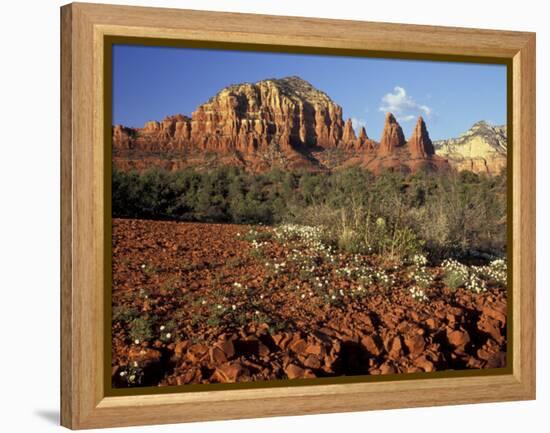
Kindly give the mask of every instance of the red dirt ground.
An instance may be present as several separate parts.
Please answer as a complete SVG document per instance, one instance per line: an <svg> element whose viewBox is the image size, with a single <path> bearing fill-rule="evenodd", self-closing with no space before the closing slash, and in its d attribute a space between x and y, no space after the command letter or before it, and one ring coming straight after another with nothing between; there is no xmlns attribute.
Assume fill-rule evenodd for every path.
<svg viewBox="0 0 550 433"><path fill-rule="evenodd" d="M345 277L337 270L359 261L366 266L377 266L372 257L334 254L332 262L324 256L302 250L303 244L270 238L271 228L254 227L261 233L268 233L259 248L244 239L251 226L223 224L185 223L122 219L113 219L113 276L112 377L114 387L230 382L356 375L428 372L439 370L493 368L506 366L506 289L491 284L486 291L478 295L461 288L455 291L443 286L441 268L427 268L436 278L426 292L428 300L418 301L411 296L409 270L404 268L386 270L396 282L387 287L374 283L362 290L353 279Z"/></svg>

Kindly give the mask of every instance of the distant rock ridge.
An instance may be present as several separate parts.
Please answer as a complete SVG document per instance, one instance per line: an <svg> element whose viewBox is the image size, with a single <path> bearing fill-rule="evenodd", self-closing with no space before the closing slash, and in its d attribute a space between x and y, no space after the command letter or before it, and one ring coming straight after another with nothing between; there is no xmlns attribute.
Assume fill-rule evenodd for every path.
<svg viewBox="0 0 550 433"><path fill-rule="evenodd" d="M448 159L451 166L457 170L465 170L492 175L498 175L507 165L507 134L506 125L494 126L485 121L478 121L468 130L456 138L435 141L434 146L436 154Z"/></svg>
<svg viewBox="0 0 550 433"><path fill-rule="evenodd" d="M439 170L449 168L444 159L435 155L424 120L420 118L410 139L406 142L402 129L392 113L387 113L380 143L371 140L362 126L357 135L351 119L343 120L342 108L327 95L300 77L291 76L283 78L231 85L221 90L204 104L199 105L190 117L180 114L169 116L161 121L149 121L141 128L131 128L120 125L113 125L113 162L118 168L143 170L151 166L158 166L171 170L177 170L190 166L205 167L228 164L242 166L249 171L264 171L276 166L288 169L328 170L347 165L361 165L376 173L386 169L393 170L414 171L420 168ZM335 152L342 154L334 159Z"/></svg>

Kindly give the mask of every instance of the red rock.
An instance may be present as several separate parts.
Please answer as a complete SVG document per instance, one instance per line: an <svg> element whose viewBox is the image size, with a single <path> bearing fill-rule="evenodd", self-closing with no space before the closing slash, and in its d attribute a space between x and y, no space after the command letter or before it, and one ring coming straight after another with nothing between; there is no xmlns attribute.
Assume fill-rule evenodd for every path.
<svg viewBox="0 0 550 433"><path fill-rule="evenodd" d="M375 356L379 356L382 353L383 347L377 335L367 335L360 340L362 344L366 349L369 353Z"/></svg>
<svg viewBox="0 0 550 433"><path fill-rule="evenodd" d="M395 149L402 147L405 143L405 138L402 130L399 124L396 120L392 113L387 113L386 116L378 153L380 156L391 155Z"/></svg>
<svg viewBox="0 0 550 433"><path fill-rule="evenodd" d="M497 352L492 354L491 355L487 361L486 368L501 368L506 366L506 352L500 351Z"/></svg>
<svg viewBox="0 0 550 433"><path fill-rule="evenodd" d="M358 322L363 326L367 328L374 328L374 325L372 319L368 313L354 313L353 316L354 321Z"/></svg>
<svg viewBox="0 0 550 433"><path fill-rule="evenodd" d="M198 343L200 344L195 344L189 347L188 351L187 352L187 358L192 362L199 362L208 354L209 350L208 346L204 344Z"/></svg>
<svg viewBox="0 0 550 433"><path fill-rule="evenodd" d="M189 341L185 340L183 340L176 343L174 349L174 354L177 358L181 358L182 354L186 352L189 345Z"/></svg>
<svg viewBox="0 0 550 433"><path fill-rule="evenodd" d="M175 171L191 166L209 165L206 153L215 153L223 164L236 165L252 171L265 171L270 169L272 162L265 161L265 154L276 149L284 162L285 168L319 170L319 165L311 157L311 153L334 148L340 148L349 151L342 164L346 164L347 158L355 158L368 169L376 173L385 168L402 168L411 172L424 167L437 169L447 167L446 161L433 155L433 149L424 122L420 119L407 148L401 128L391 113L387 114L380 145L369 138L364 127L356 134L351 120L343 121L342 108L331 100L326 94L298 76L228 86L196 108L190 117L179 114L169 116L161 121L149 121L141 128L130 128L115 124L112 129L113 153L113 163L121 170L144 170L153 166ZM180 158L173 156L184 153L193 154L193 158ZM399 151L409 149L405 154Z"/></svg>
<svg viewBox="0 0 550 433"><path fill-rule="evenodd" d="M130 137L133 133L132 128L127 128L122 125L113 125L113 144L116 148L123 149L130 149Z"/></svg>
<svg viewBox="0 0 550 433"><path fill-rule="evenodd" d="M177 379L177 384L180 385L194 383L200 383L202 379L202 373L200 368L196 367L191 367L190 369L185 372L183 376L178 376Z"/></svg>
<svg viewBox="0 0 550 433"><path fill-rule="evenodd" d="M436 322L436 319L432 318L430 318L425 321L427 327L432 330L437 329L439 326L438 322Z"/></svg>
<svg viewBox="0 0 550 433"><path fill-rule="evenodd" d="M299 354L306 353L307 347L308 349L308 345L307 341L301 338L296 338L290 343L289 347L292 351Z"/></svg>
<svg viewBox="0 0 550 433"><path fill-rule="evenodd" d="M278 346L280 346L280 344L282 341L284 337L284 335L282 334L276 334L272 336L273 342Z"/></svg>
<svg viewBox="0 0 550 433"><path fill-rule="evenodd" d="M292 339L292 334L284 333L280 333L282 334L277 334L272 337L274 343L281 349L285 351Z"/></svg>
<svg viewBox="0 0 550 433"><path fill-rule="evenodd" d="M502 303L500 304L486 305L481 308L482 313L493 319L500 321L502 324L506 323L506 305Z"/></svg>
<svg viewBox="0 0 550 433"><path fill-rule="evenodd" d="M464 330L451 330L447 329L447 338L450 344L456 348L463 348L470 342L470 338L468 332Z"/></svg>
<svg viewBox="0 0 550 433"><path fill-rule="evenodd" d="M404 340L405 344L411 355L411 356L415 357L421 354L425 350L426 342L422 336L418 334L412 335L407 335Z"/></svg>
<svg viewBox="0 0 550 433"><path fill-rule="evenodd" d="M313 378L315 378L316 377L314 373L310 370L308 369L304 369L296 365L291 363L286 366L284 370L289 379Z"/></svg>
<svg viewBox="0 0 550 433"><path fill-rule="evenodd" d="M452 314L458 317L462 316L464 313L464 309L459 307L453 307L449 308L450 315L451 314Z"/></svg>
<svg viewBox="0 0 550 433"><path fill-rule="evenodd" d="M407 145L411 154L414 159L419 157L424 158L435 154L434 148L429 136L425 123L422 117L419 117L417 123L410 139L408 140Z"/></svg>
<svg viewBox="0 0 550 433"><path fill-rule="evenodd" d="M220 364L224 363L228 361L228 358L224 352L221 348L215 346L215 347L211 348L209 354L211 363L216 364Z"/></svg>
<svg viewBox="0 0 550 433"><path fill-rule="evenodd" d="M217 367L212 377L216 381L223 383L231 383L236 382L239 380L245 380L249 378L249 370L238 362L229 362Z"/></svg>
<svg viewBox="0 0 550 433"><path fill-rule="evenodd" d="M321 368L321 362L318 357L313 355L309 355L303 362L303 366L313 369L317 369Z"/></svg>
<svg viewBox="0 0 550 433"><path fill-rule="evenodd" d="M351 143L355 141L357 137L356 137L351 118L350 120L349 118L345 123L343 131L342 140L343 142L347 143Z"/></svg>
<svg viewBox="0 0 550 433"><path fill-rule="evenodd" d="M501 343L504 341L503 331L499 325L500 322L487 316L482 316L477 324L478 329L490 335L496 342Z"/></svg>
<svg viewBox="0 0 550 433"><path fill-rule="evenodd" d="M420 357L415 360L414 359L414 364L426 372L430 372L435 371L435 367L432 361L431 361L425 356L420 356Z"/></svg>
<svg viewBox="0 0 550 433"><path fill-rule="evenodd" d="M258 354L260 357L264 357L268 356L271 352L269 348L263 343L260 341L258 344Z"/></svg>
<svg viewBox="0 0 550 433"><path fill-rule="evenodd" d="M477 357L480 359L485 360L489 360L492 355L491 353L486 350L482 348L481 348L477 350Z"/></svg>
<svg viewBox="0 0 550 433"><path fill-rule="evenodd" d="M325 352L324 348L321 344L317 343L310 343L305 349L305 353L320 356L324 356Z"/></svg>
<svg viewBox="0 0 550 433"><path fill-rule="evenodd" d="M363 125L360 129L359 137L358 137L361 142L365 142L370 139L369 138L367 135L366 130L364 126Z"/></svg>
<svg viewBox="0 0 550 433"><path fill-rule="evenodd" d="M158 362L161 357L161 352L154 349L144 348L140 346L134 347L134 346L130 348L128 354L128 358L130 362L148 363Z"/></svg>
<svg viewBox="0 0 550 433"><path fill-rule="evenodd" d="M387 362L380 366L380 373L383 374L393 374L397 373L397 372L394 366Z"/></svg>
<svg viewBox="0 0 550 433"><path fill-rule="evenodd" d="M439 309L434 312L435 316L439 319L445 319L447 314L447 313L446 309Z"/></svg>
<svg viewBox="0 0 550 433"><path fill-rule="evenodd" d="M221 340L223 341L217 343L216 346L220 348L228 359L230 359L235 356L235 350L234 345L232 340L228 339Z"/></svg>
<svg viewBox="0 0 550 433"><path fill-rule="evenodd" d="M244 83L226 87L208 101L198 107L192 114L192 119L182 115L169 116L161 122L147 122L143 128L134 132L117 124L113 129L113 142L116 149L134 148L146 151L179 150L190 148L197 150L224 153L238 151L246 157L254 154L258 151L266 151L272 143L276 142L282 151L292 153L295 147L308 146L335 147L342 137L344 126L342 118L342 108L336 104L323 92L316 89L309 83L299 77L287 77L280 79L270 79L252 83Z"/></svg>
<svg viewBox="0 0 550 433"><path fill-rule="evenodd" d="M403 347L400 336L397 336L392 339L389 347L388 350L389 357L392 359L397 359L403 356Z"/></svg>

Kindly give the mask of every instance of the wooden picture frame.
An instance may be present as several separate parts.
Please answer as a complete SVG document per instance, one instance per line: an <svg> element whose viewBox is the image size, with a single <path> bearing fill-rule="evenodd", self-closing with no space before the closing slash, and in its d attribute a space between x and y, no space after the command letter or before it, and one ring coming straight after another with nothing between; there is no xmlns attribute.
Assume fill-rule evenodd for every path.
<svg viewBox="0 0 550 433"><path fill-rule="evenodd" d="M61 315L61 424L72 429L334 412L531 399L535 399L535 37L533 33L257 15L75 3L61 7ZM423 376L414 380L389 380L336 384L221 390L151 395L107 396L104 359L111 346L105 339L106 316L104 286L106 279L105 242L108 218L105 211L106 190L104 141L106 129L103 108L104 95L105 38L118 36L238 44L274 45L322 51L331 50L382 54L388 57L414 56L421 59L482 58L508 62L511 69L509 119L512 124L511 206L509 210L512 229L512 285L508 288L512 314L511 339L511 367L505 374L458 377Z"/></svg>

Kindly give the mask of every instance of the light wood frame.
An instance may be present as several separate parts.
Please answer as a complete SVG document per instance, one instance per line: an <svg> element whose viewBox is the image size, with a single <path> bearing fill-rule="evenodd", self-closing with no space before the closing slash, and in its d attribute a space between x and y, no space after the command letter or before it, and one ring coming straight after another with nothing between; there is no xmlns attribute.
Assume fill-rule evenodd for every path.
<svg viewBox="0 0 550 433"><path fill-rule="evenodd" d="M61 7L61 197L61 424L72 429L191 421L367 410L405 407L535 399L535 34L531 33L257 15L75 3ZM488 57L511 60L513 88L511 118L513 123L511 183L513 201L511 208L513 260L513 280L509 292L512 300L512 373L501 375L286 387L107 397L104 391L104 295L104 188L103 49L104 37L109 35L163 38L309 47L426 55Z"/></svg>

